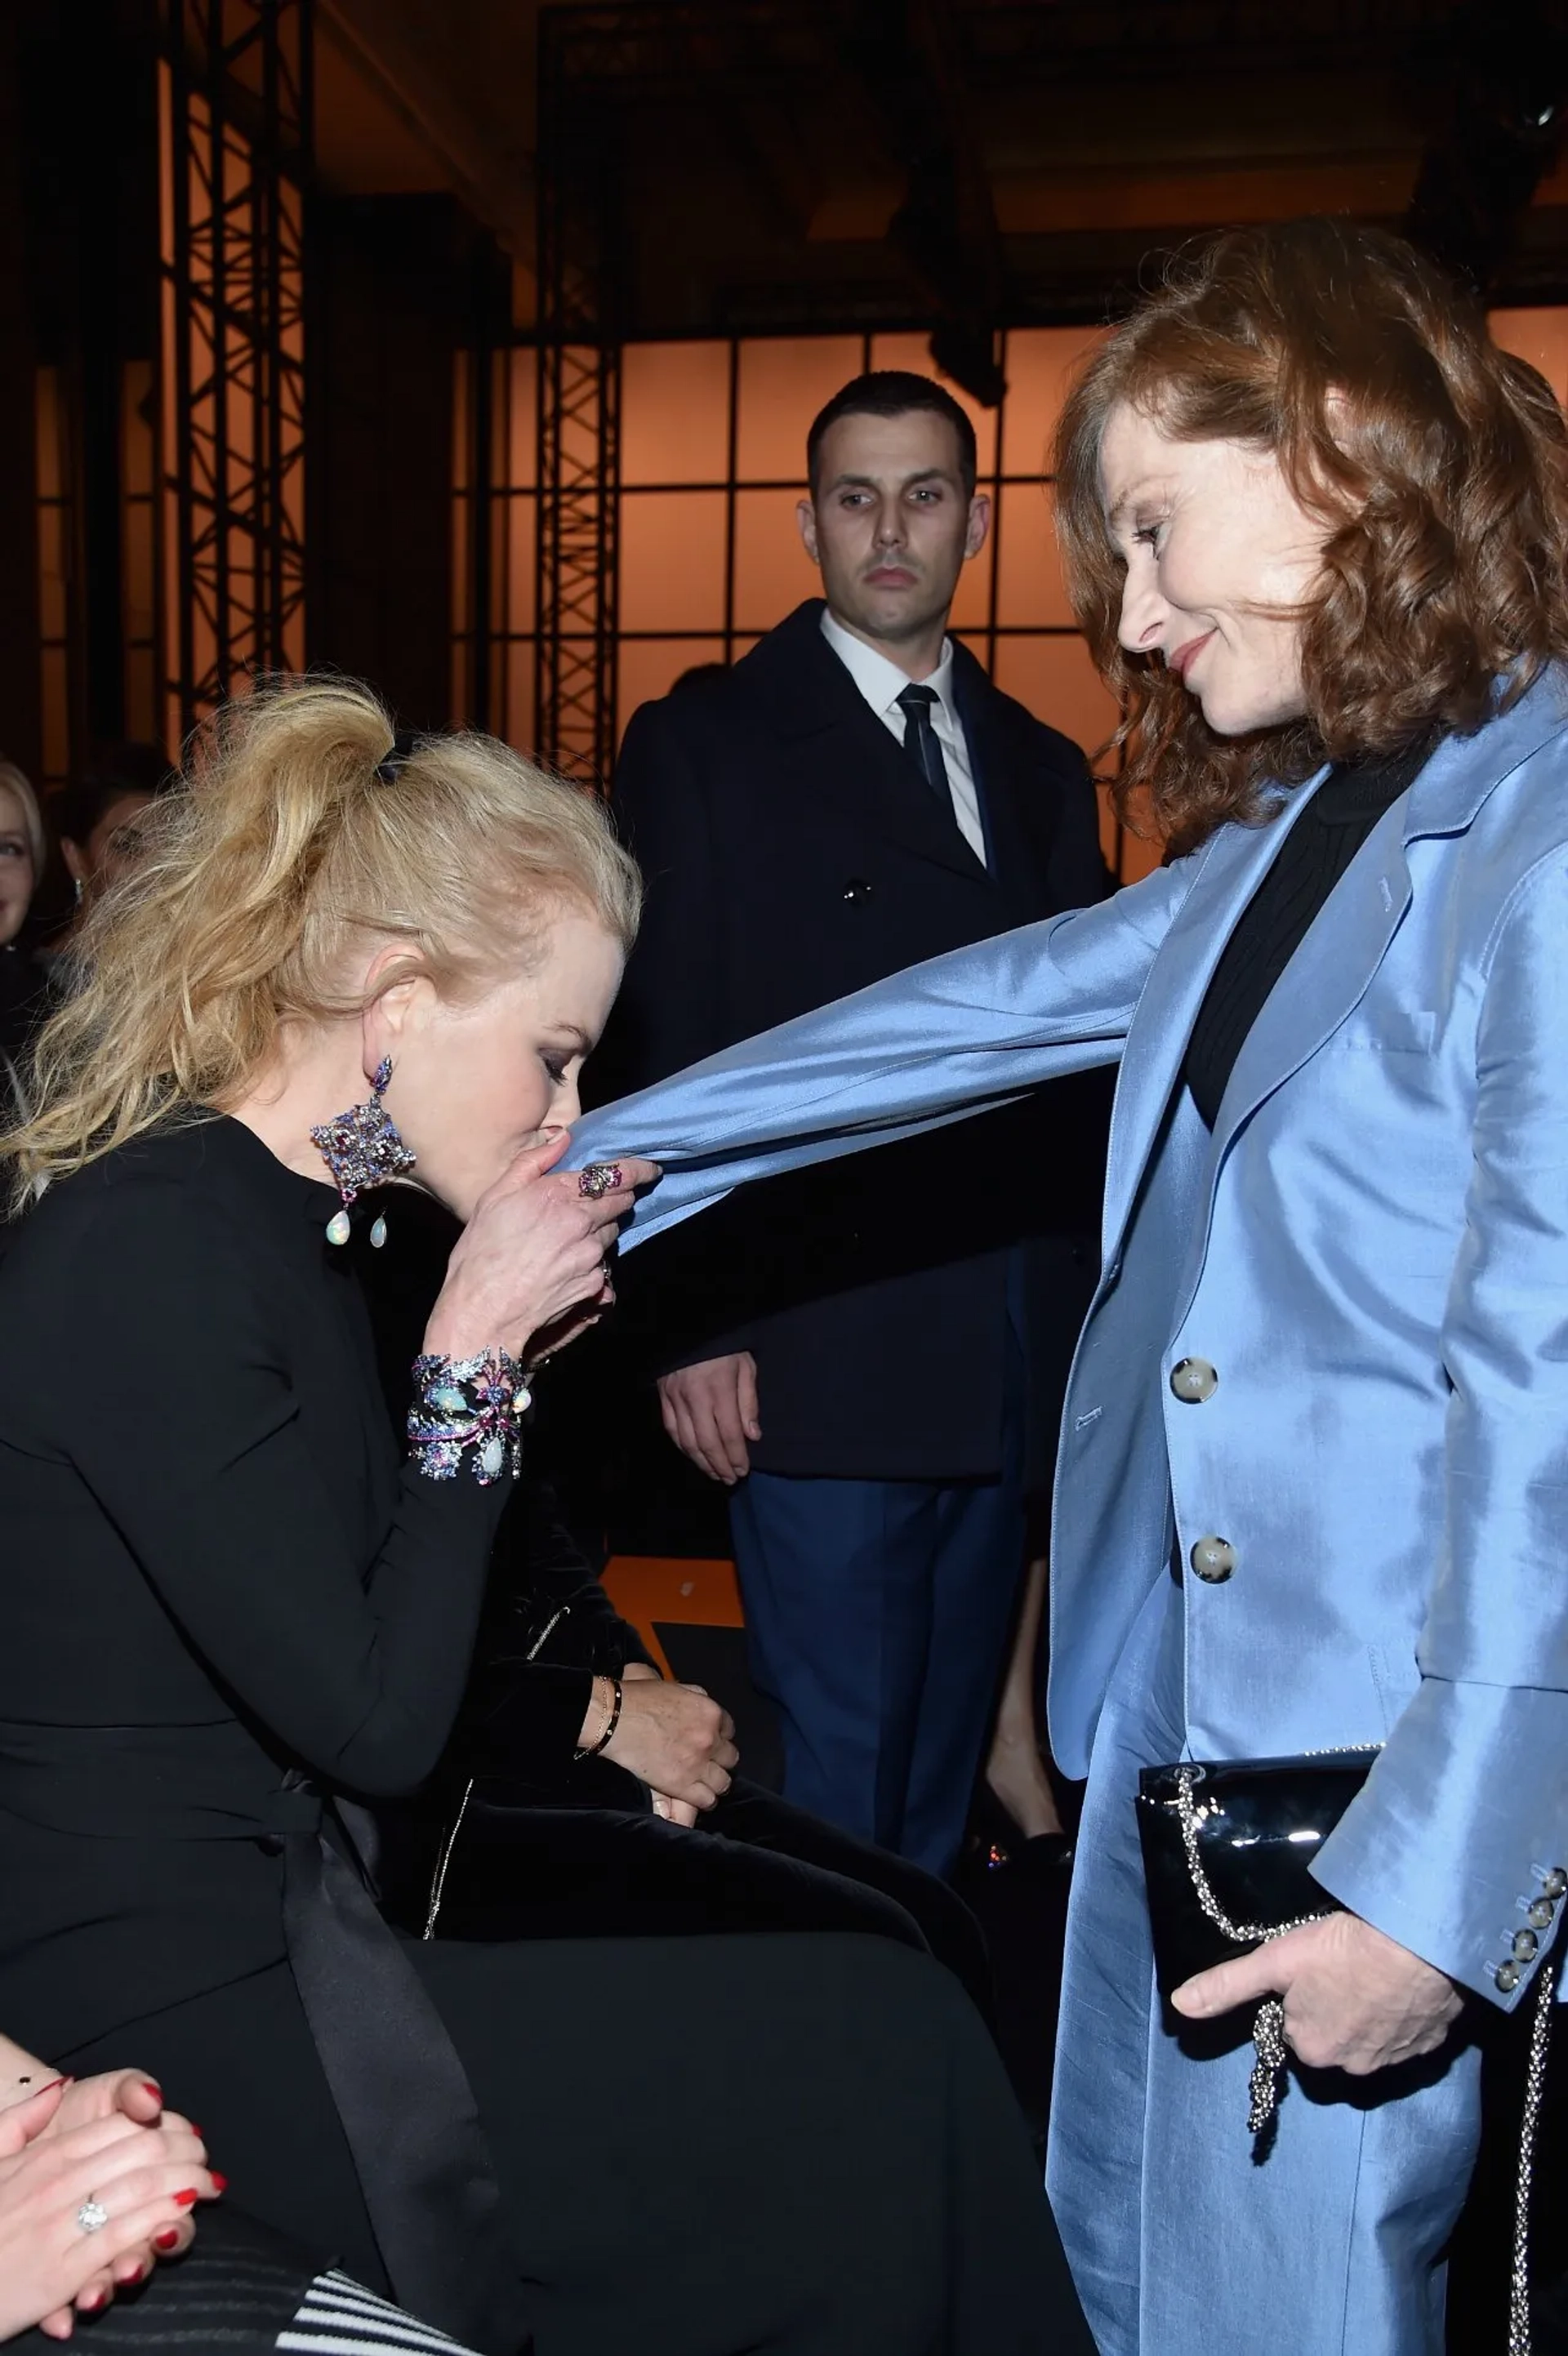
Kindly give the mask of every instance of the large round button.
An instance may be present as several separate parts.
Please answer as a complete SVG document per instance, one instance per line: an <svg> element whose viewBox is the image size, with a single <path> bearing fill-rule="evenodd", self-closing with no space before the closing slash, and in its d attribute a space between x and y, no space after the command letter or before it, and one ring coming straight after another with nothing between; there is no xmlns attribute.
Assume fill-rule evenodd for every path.
<svg viewBox="0 0 1568 2356"><path fill-rule="evenodd" d="M1495 1983L1499 1991L1505 1995L1511 1994L1519 1985L1521 1975L1518 1965L1512 1962L1505 1962L1495 1971Z"/></svg>
<svg viewBox="0 0 1568 2356"><path fill-rule="evenodd" d="M1231 1544L1221 1537L1210 1536L1197 1540L1190 1551L1191 1567L1197 1577L1207 1583L1223 1583L1230 1578L1236 1566L1236 1552Z"/></svg>
<svg viewBox="0 0 1568 2356"><path fill-rule="evenodd" d="M1538 1931L1551 1928L1554 1920L1555 1902L1548 1898L1533 1901L1527 1911L1527 1922Z"/></svg>
<svg viewBox="0 0 1568 2356"><path fill-rule="evenodd" d="M1175 1397L1185 1403L1203 1403L1213 1396L1219 1386L1219 1373L1209 1362L1197 1357L1185 1357L1175 1365L1169 1378L1170 1388Z"/></svg>
<svg viewBox="0 0 1568 2356"><path fill-rule="evenodd" d="M1568 1893L1568 1871L1559 1868L1551 1869L1544 1878L1543 1887L1546 1897L1555 1901Z"/></svg>
<svg viewBox="0 0 1568 2356"><path fill-rule="evenodd" d="M1529 1962L1534 1958L1538 1951L1539 1941L1537 1935L1532 1930L1525 1929L1515 1933L1512 1944L1512 1952L1515 1959L1523 1962Z"/></svg>

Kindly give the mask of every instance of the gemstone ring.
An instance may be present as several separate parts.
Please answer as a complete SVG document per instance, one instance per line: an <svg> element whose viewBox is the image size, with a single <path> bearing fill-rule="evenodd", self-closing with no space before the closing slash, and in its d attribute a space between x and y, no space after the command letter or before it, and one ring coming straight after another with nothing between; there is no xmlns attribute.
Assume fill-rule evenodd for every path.
<svg viewBox="0 0 1568 2356"><path fill-rule="evenodd" d="M79 2207L76 2212L76 2222L79 2228L84 2234L91 2234L102 2229L109 2222L109 2212L106 2207L91 2194Z"/></svg>

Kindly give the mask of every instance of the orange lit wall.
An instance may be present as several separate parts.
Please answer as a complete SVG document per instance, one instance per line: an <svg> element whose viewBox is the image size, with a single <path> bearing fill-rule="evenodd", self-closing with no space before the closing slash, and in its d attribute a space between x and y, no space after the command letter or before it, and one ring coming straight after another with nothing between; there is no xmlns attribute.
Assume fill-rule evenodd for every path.
<svg viewBox="0 0 1568 2356"><path fill-rule="evenodd" d="M621 729L639 702L663 694L689 665L736 659L818 584L799 541L794 507L804 490L804 438L812 415L842 383L865 368L901 368L936 375L921 334L632 344L623 351L617 706ZM1067 385L1099 331L1074 327L1010 330L1004 340L1005 398L998 412L983 411L950 385L975 421L982 485L993 498L993 528L985 550L965 569L954 610L954 629L1003 688L1091 751L1110 736L1115 715L1067 608L1056 552L1047 457ZM522 348L502 357L495 390L491 594L490 709L511 743L532 746L536 513L535 355ZM1562 400L1568 397L1568 309L1498 312L1497 339L1543 369ZM1105 848L1129 882L1157 862L1159 847L1121 836L1106 809ZM463 578L470 491L458 451L458 578ZM459 668L478 659L466 614L456 616L455 656Z"/></svg>

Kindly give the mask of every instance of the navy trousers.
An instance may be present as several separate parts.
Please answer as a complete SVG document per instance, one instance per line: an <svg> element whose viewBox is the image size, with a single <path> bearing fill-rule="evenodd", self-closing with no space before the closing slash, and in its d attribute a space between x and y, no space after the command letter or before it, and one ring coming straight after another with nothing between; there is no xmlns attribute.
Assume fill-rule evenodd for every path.
<svg viewBox="0 0 1568 2356"><path fill-rule="evenodd" d="M784 1795L793 1804L941 1875L954 1867L998 1687L1026 1549L1021 1383L1012 1384L1001 1477L950 1484L798 1477L755 1472L733 1493L731 1524L754 1681L780 1714L785 1763Z"/></svg>

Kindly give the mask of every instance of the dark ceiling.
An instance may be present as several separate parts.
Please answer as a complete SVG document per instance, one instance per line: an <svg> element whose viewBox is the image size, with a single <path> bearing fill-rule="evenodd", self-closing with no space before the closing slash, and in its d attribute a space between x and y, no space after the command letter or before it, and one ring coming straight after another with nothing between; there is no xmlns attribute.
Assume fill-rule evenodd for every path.
<svg viewBox="0 0 1568 2356"><path fill-rule="evenodd" d="M1568 43L1560 0L626 0L618 6L495 5L491 0L320 0L324 46L318 147L329 182L455 185L515 255L522 310L531 308L540 190L561 264L546 294L579 301L585 320L634 336L933 319L973 370L995 324L1104 316L1186 236L1220 223L1337 209L1399 224L1416 201L1426 234L1506 303L1568 298L1568 174L1559 163L1557 106L1568 94ZM348 89L378 91L381 159Z"/></svg>

